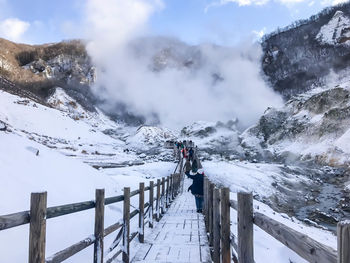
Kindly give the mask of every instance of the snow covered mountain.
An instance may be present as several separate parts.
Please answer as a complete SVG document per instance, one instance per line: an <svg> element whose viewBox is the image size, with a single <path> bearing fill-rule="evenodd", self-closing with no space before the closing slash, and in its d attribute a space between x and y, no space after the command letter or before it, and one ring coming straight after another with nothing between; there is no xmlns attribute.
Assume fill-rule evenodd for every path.
<svg viewBox="0 0 350 263"><path fill-rule="evenodd" d="M295 97L286 103L285 107L278 109L268 109L262 117L257 125L249 129L242 134L242 145L247 148L254 149L253 157L267 159L282 160L285 162L302 161L338 167L348 167L350 160L350 152L348 146L350 142L349 130L350 120L349 110L350 106L350 83L348 82L326 89L317 89L305 94Z"/></svg>
<svg viewBox="0 0 350 263"><path fill-rule="evenodd" d="M350 35L350 18L347 16L341 11L337 11L329 22L325 25L321 27L320 32L317 34L316 38L319 42L323 44L336 45L340 45L342 44L349 45Z"/></svg>
<svg viewBox="0 0 350 263"><path fill-rule="evenodd" d="M326 76L333 72L337 73L349 67L350 65L349 59L350 53L349 39L350 21L350 3L346 3L332 7L327 8L320 13L305 20L298 21L285 29L281 29L264 37L262 44L264 55L262 61L263 70L274 89L283 95L286 99L309 90L316 86L326 83Z"/></svg>

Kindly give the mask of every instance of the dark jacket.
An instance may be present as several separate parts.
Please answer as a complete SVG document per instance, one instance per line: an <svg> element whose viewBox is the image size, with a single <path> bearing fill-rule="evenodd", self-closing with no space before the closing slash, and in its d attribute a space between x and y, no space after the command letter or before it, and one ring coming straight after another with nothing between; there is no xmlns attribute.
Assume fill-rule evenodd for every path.
<svg viewBox="0 0 350 263"><path fill-rule="evenodd" d="M190 190L193 195L203 195L203 189L204 175L198 173L194 175L187 175L189 178L193 180L193 181L192 185L187 189Z"/></svg>

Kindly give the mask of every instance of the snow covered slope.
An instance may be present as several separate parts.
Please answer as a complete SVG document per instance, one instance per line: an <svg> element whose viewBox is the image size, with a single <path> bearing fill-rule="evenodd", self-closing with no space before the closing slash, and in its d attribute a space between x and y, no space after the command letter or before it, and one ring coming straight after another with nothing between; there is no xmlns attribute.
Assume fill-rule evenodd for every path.
<svg viewBox="0 0 350 263"><path fill-rule="evenodd" d="M339 10L335 13L333 17L326 25L322 26L319 32L316 37L316 39L321 42L319 43L333 45L344 44L348 45L350 44L349 39L350 41L350 18L343 13L343 12Z"/></svg>
<svg viewBox="0 0 350 263"><path fill-rule="evenodd" d="M12 200L0 203L0 215L8 214L22 211L29 209L30 192L48 191L48 207L83 201L93 200L95 195L95 189L102 188L106 189L106 196L121 195L124 185L136 189L140 181L147 182L151 178L156 178L170 175L174 168L174 163L152 163L152 158L147 164L134 167L128 167L139 160L139 164L144 163L134 151L124 152L126 145L124 141L106 131L111 130L124 134L132 129L116 123L111 120L97 109L94 113L86 111L73 99L61 89L57 89L48 102L53 108L47 107L26 99L0 91L0 162L2 189L0 195L1 200ZM94 210L84 212L52 219L47 222L47 239L46 254L49 256L93 234ZM0 242L8 246L0 248L0 262L26 262L28 255L28 224L17 228L1 231ZM121 204L107 206L105 213L105 225L109 226L121 218ZM91 247L66 262L84 263L91 259ZM119 169L96 169L91 166L110 166L111 162L115 166L125 166ZM106 249L112 240L106 239Z"/></svg>
<svg viewBox="0 0 350 263"><path fill-rule="evenodd" d="M325 165L336 166L347 166L350 161L350 150L348 146L350 142L350 82L346 82L333 88L319 89L297 97L287 102L284 108L278 109L269 109L261 118L257 125L247 130L242 136L242 145L247 148L255 149L257 155L268 157L273 156L278 159L310 161Z"/></svg>

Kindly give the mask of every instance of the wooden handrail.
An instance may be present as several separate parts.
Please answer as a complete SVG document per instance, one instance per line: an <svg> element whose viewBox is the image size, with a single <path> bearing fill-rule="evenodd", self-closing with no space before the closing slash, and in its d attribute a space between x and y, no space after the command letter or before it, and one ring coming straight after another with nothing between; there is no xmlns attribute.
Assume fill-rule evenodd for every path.
<svg viewBox="0 0 350 263"><path fill-rule="evenodd" d="M315 240L267 216L259 212L254 211L253 216L253 223L283 244L296 253L301 257L310 262L327 263L347 262L343 260L338 262L339 255L339 251L338 251ZM229 204L232 209L238 210L239 208L238 202L235 200L230 200ZM231 232L231 244L237 252L239 250L239 246L234 240L234 236ZM205 201L206 204L210 204L210 202ZM338 238L339 241L339 235Z"/></svg>
<svg viewBox="0 0 350 263"><path fill-rule="evenodd" d="M88 247L95 243L95 239L94 234L83 240L78 242L75 244L63 250L56 253L45 260L46 263L59 263L69 258Z"/></svg>
<svg viewBox="0 0 350 263"><path fill-rule="evenodd" d="M104 198L104 189L96 190L96 200L81 202L46 208L46 202L38 202L42 205L36 209L35 202L31 208L35 215L32 216L36 221L31 221L30 211L26 211L0 216L0 231L11 228L30 223L31 225L31 244L30 255L33 259L29 263L36 262L33 258L40 257L40 262L51 263L59 263L71 257L86 248L94 244L95 248L94 257L95 262L103 261L103 256L97 255L103 246L103 238L121 228L121 231L125 231L123 225L123 219L108 227L103 230L103 222L104 206L124 201L124 206L130 207L129 201L126 204L125 195L114 196L108 198ZM52 218L88 210L95 208L95 234L88 237L56 253L45 260L45 244L46 220ZM173 200L179 191L179 178L173 179L173 175L169 177L164 178L156 184L153 183L148 186L132 191L128 190L128 200L132 197L140 194L141 190L153 192L155 186L159 193L156 198L158 201L158 209L149 219L150 223L154 215L160 214L159 208L162 208L162 213L166 212L164 205L166 205L169 198L169 204ZM139 208L131 212L127 209L127 213L123 216L130 220L142 212L144 218L147 218L148 210L151 206L150 202L146 202L142 208L139 203ZM124 250L119 250L112 258L114 259L123 252L124 262L128 262L129 256L129 252ZM139 230L130 235L127 241L128 243L139 235ZM110 258L105 262L112 262ZM162 192L160 193L160 186L162 186ZM146 221L142 223L144 225L149 222ZM40 196L47 193L39 193ZM40 228L42 231L35 231ZM164 186L167 181L167 187ZM159 205L162 200L162 206ZM173 194L169 193L170 189ZM144 198L140 198L139 202ZM96 209L96 202L98 206Z"/></svg>
<svg viewBox="0 0 350 263"><path fill-rule="evenodd" d="M298 254L300 256L310 262L327 263L337 263L337 251L330 247L324 245L314 240L306 235L299 232L259 212L254 212L254 223L270 235Z"/></svg>
<svg viewBox="0 0 350 263"><path fill-rule="evenodd" d="M6 215L0 216L0 231L3 230L19 226L24 224L28 224L30 221L30 215L29 211L23 211L25 212L20 212Z"/></svg>

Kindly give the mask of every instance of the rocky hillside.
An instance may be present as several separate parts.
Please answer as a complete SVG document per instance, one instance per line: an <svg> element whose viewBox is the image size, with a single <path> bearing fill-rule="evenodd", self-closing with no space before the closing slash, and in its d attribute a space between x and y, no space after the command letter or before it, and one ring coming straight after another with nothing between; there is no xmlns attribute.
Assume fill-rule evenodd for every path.
<svg viewBox="0 0 350 263"><path fill-rule="evenodd" d="M253 151L247 151L249 157L253 156L258 159L267 159L288 162L300 161L332 166L339 167L341 166L346 167L350 164L350 150L348 146L350 142L350 82L338 86L325 89L316 89L311 92L295 97L286 103L285 107L278 109L268 109L262 117L257 125L249 129L242 134L242 146Z"/></svg>
<svg viewBox="0 0 350 263"><path fill-rule="evenodd" d="M312 17L310 19L296 22L288 28L275 32L265 37L262 43L264 54L262 61L263 70L267 76L274 89L279 92L287 99L294 95L299 94L311 89L315 86L325 83L325 77L332 71L337 72L345 69L350 66L350 3L348 3L325 9L319 14Z"/></svg>

